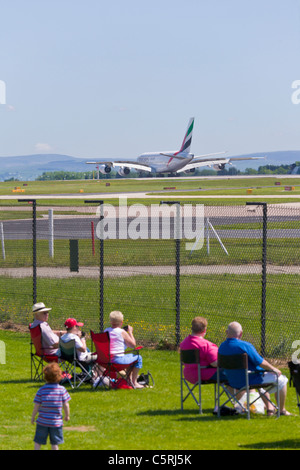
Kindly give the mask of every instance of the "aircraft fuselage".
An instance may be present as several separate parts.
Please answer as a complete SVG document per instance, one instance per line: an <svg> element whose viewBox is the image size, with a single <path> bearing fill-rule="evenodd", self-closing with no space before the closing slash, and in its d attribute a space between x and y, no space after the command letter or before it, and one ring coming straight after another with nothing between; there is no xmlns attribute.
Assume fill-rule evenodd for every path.
<svg viewBox="0 0 300 470"><path fill-rule="evenodd" d="M187 154L169 151L157 153L145 153L139 156L136 160L140 163L148 165L152 168L154 172L159 173L170 173L175 172L183 167L192 161L194 155L190 153Z"/></svg>

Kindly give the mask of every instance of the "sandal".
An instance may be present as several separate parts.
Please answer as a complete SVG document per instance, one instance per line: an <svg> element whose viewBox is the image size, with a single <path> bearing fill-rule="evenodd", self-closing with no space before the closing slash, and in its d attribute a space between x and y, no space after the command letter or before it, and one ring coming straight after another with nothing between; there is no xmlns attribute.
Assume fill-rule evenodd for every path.
<svg viewBox="0 0 300 470"><path fill-rule="evenodd" d="M284 410L280 412L280 415L283 416L292 416L292 414L286 410Z"/></svg>

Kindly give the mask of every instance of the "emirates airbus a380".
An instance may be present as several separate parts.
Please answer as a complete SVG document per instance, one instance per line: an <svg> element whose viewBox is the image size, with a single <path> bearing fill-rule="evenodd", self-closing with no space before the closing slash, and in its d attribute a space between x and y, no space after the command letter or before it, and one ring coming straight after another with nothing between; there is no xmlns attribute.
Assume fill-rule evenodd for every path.
<svg viewBox="0 0 300 470"><path fill-rule="evenodd" d="M220 170L224 169L226 164L232 164L233 161L262 159L264 157L214 157L217 155L224 154L227 152L221 152L196 156L192 153L190 153L194 123L194 118L190 118L187 129L180 149L176 151L166 151L147 153L138 156L137 161L91 161L85 163L99 165L99 171L104 174L110 173L112 168L119 167L118 173L122 176L127 176L131 169L141 172L145 172L158 174L169 173L174 174L182 172L189 174L194 172L196 168L205 166L212 167L216 170Z"/></svg>

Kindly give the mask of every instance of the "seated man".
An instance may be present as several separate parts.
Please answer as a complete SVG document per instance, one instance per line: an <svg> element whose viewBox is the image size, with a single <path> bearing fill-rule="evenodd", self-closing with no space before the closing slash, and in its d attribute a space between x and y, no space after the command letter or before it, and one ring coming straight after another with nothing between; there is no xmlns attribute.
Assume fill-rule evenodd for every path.
<svg viewBox="0 0 300 470"><path fill-rule="evenodd" d="M208 380L217 381L217 365L218 347L214 344L204 338L207 331L207 319L200 317L195 317L192 321L192 327L191 334L182 341L180 345L180 350L199 349L200 353L200 366L206 366L206 369L201 369L201 380ZM197 364L186 364L183 371L185 379L189 382L193 384L197 383L198 379L198 368ZM225 379L225 377L222 371L220 371L220 377L221 381Z"/></svg>
<svg viewBox="0 0 300 470"><path fill-rule="evenodd" d="M264 383L274 383L274 389L271 390L272 394L276 392L276 376L274 373L278 374L279 378L278 387L279 385L280 411L280 415L291 415L285 408L288 378L282 375L281 371L274 367L262 357L258 353L252 344L241 339L243 333L242 326L237 322L233 322L228 325L226 332L227 338L219 347L219 353L222 355L230 355L248 353L248 369L252 371L268 371L263 374L251 374L249 377L249 385L254 384L261 384L263 388ZM244 371L238 370L225 370L230 386L236 389L239 389L245 386L245 378ZM264 400L269 415L274 414L274 409L270 403L266 400Z"/></svg>
<svg viewBox="0 0 300 470"><path fill-rule="evenodd" d="M45 355L57 355L59 343L59 336L64 332L58 331L53 331L48 323L49 311L53 310L50 308L46 308L44 302L40 302L33 305L32 310L34 316L34 320L30 327L30 328L34 328L38 325L40 325L42 336L42 344L44 351Z"/></svg>

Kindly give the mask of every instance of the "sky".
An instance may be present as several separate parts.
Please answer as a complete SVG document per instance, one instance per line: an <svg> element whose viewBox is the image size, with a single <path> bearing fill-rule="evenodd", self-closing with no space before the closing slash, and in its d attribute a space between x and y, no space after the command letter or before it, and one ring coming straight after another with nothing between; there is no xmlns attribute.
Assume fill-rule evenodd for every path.
<svg viewBox="0 0 300 470"><path fill-rule="evenodd" d="M133 159L143 152L179 149L190 117L196 117L191 151L197 155L225 150L230 155L300 149L300 104L293 102L293 83L298 81L300 99L300 0L160 0L115 0L111 2L97 0L0 0L0 156L11 156L48 153L69 155L83 159L122 158Z"/></svg>

